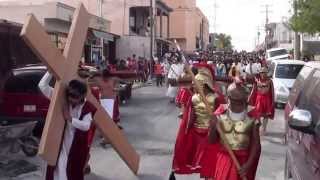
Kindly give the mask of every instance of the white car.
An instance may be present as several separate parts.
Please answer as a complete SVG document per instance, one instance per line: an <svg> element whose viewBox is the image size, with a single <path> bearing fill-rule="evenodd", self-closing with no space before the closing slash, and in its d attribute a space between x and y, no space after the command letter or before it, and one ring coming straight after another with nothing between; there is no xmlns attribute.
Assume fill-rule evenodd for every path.
<svg viewBox="0 0 320 180"><path fill-rule="evenodd" d="M274 86L274 100L276 104L283 104L287 103L290 92L291 89L300 71L303 67L305 63L304 61L296 60L283 60L279 61L275 60L271 62L269 74L272 78L272 79Z"/></svg>
<svg viewBox="0 0 320 180"><path fill-rule="evenodd" d="M287 59L289 58L289 54L287 50L283 48L271 48L273 49L268 49L266 52L266 60L270 62L270 61L283 59Z"/></svg>

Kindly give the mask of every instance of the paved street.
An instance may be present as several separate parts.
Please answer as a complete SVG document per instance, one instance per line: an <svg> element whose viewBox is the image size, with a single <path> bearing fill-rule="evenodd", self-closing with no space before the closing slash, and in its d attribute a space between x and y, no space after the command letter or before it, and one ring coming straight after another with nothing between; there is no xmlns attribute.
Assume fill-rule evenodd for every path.
<svg viewBox="0 0 320 180"><path fill-rule="evenodd" d="M85 179L90 180L167 180L170 172L172 157L176 134L178 128L179 122L176 117L178 113L177 109L173 104L169 104L167 99L164 96L165 92L165 88L145 87L134 91L132 100L127 104L121 107L121 118L124 131L129 139L141 156L141 160L140 169L138 177L134 176L111 147L102 148L97 141L92 149L92 153L91 164L93 173ZM282 138L284 129L283 112L278 110L276 114L276 120L270 123L268 135L263 138L262 145L263 152L259 167L257 180L271 180L275 179L279 180L283 179L283 173L285 148L282 144ZM42 169L41 162L37 157L32 159L26 159L27 161L37 165L38 170L34 172L10 178L0 176L0 179L27 180L40 180L42 175L41 170ZM178 176L177 180L197 180L199 176ZM18 155L13 159L23 158L23 155Z"/></svg>

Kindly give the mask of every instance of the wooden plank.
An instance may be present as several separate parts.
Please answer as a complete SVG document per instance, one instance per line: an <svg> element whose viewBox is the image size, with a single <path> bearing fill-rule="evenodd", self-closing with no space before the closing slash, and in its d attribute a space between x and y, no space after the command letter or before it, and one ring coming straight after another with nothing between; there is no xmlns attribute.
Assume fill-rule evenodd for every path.
<svg viewBox="0 0 320 180"><path fill-rule="evenodd" d="M81 3L74 13L73 17L73 21L71 26L66 44L63 55L67 60L66 68L67 66L68 68L67 72L66 70L63 78L67 81L71 81L70 80L75 78L77 75L78 66L82 55L84 45L87 37L87 33L90 19L90 16L82 4Z"/></svg>
<svg viewBox="0 0 320 180"><path fill-rule="evenodd" d="M94 117L95 123L96 125L100 130L106 139L108 139L113 147L119 155L125 162L134 174L137 174L139 168L140 158L136 151L135 150L128 141L122 132L113 121L105 110L91 93L89 93L87 97L87 99L97 107L97 111Z"/></svg>
<svg viewBox="0 0 320 180"><path fill-rule="evenodd" d="M78 64L82 53L84 42L86 38L87 30L89 23L89 15L81 4L80 7L76 10L65 50L63 57L60 53L54 46L50 47L50 39L34 16L30 15L25 25L21 34L24 39L31 48L46 65L57 79L47 116L45 125L39 148L39 155L50 165L54 166L56 164L62 140L65 123L62 113L62 109L65 99L64 91L66 84L72 79L77 77ZM104 136L110 140L112 145L133 172L137 174L140 160L139 156L134 149L129 143L123 134L115 124L97 100L89 92L88 99L95 104L98 110L94 117L96 125L103 132Z"/></svg>
<svg viewBox="0 0 320 180"><path fill-rule="evenodd" d="M61 81L59 81L55 83L55 87L53 93L47 115L46 120L41 139L39 146L38 155L48 163L49 165L54 166L56 165L59 153L63 135L65 125L65 121L63 117L62 108L64 106L62 106L65 101L65 93L64 88L65 90L65 84Z"/></svg>
<svg viewBox="0 0 320 180"><path fill-rule="evenodd" d="M59 51L54 45L54 44L51 40L49 35L47 34L42 26L32 14L31 14L27 16L27 19L24 25L20 34L23 39L26 43L40 60L47 66L56 78L57 80L62 79L62 77L64 70L64 66L60 65L65 62L65 59ZM59 61L60 63L57 62Z"/></svg>

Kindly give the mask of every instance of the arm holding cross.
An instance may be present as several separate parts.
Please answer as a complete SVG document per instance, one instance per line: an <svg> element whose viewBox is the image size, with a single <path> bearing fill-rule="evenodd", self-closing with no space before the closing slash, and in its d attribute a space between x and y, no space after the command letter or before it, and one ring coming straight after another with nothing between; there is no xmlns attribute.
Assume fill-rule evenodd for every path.
<svg viewBox="0 0 320 180"><path fill-rule="evenodd" d="M49 99L51 99L53 91L53 88L49 86L51 79L52 81L53 76L48 72L46 72L46 73L42 78L39 83L38 86L43 95L44 95Z"/></svg>

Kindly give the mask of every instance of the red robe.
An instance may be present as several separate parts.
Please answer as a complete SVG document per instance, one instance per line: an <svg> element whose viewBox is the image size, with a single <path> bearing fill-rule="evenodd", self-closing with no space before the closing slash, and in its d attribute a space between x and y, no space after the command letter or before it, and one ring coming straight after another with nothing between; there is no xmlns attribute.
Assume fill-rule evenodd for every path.
<svg viewBox="0 0 320 180"><path fill-rule="evenodd" d="M190 97L191 95L192 97L192 93L190 89L191 88L183 87L185 88L181 87L179 90L175 100L176 102L176 104L180 105L178 106L182 106L186 107L188 101Z"/></svg>
<svg viewBox="0 0 320 180"><path fill-rule="evenodd" d="M252 90L251 94L249 98L249 104L255 107L254 108L250 113L250 116L256 118L256 119L260 119L262 117L266 117L273 120L275 111L274 98L274 94L273 90L274 90L273 84L271 79L270 82L270 88L269 92L265 93L266 94L260 93L257 89L257 80L261 80L259 81L264 82L267 80L263 80L259 78L257 78L254 86Z"/></svg>
<svg viewBox="0 0 320 180"><path fill-rule="evenodd" d="M214 145L210 145L208 142L208 130L198 129L193 127L193 123L196 117L195 117L191 99L193 94L189 93L191 94L186 94L185 101L186 99L186 108L180 123L180 125L176 140L173 159L173 163L172 167L174 172L177 174L185 174L200 173L200 169L204 169L203 166L206 166L205 170L212 166L208 160L215 157L207 153L207 149L215 149ZM221 93L218 93L218 96L216 100L215 104L216 108L221 102L225 102L224 97Z"/></svg>
<svg viewBox="0 0 320 180"><path fill-rule="evenodd" d="M68 156L67 164L67 168L66 171L68 180L84 180L84 168L87 162L88 155L90 150L89 140L88 138L90 131L90 130L86 131L82 131L76 128L74 133L74 137L71 146ZM90 113L94 116L96 109L90 102L86 101L82 109L81 114L79 120L82 120L84 116ZM55 167L51 166L48 166L47 169L46 176L46 180L54 180L54 173Z"/></svg>
<svg viewBox="0 0 320 180"><path fill-rule="evenodd" d="M216 161L212 161L211 164L213 164L211 171L207 172L207 174L205 174L205 177L210 178L212 178L216 180L241 180L243 179L239 176L238 171L232 160L230 156L226 150L223 145L220 144L220 140L218 140L218 145L216 145L217 149L213 149L212 153L216 153L216 154L215 158L211 158ZM254 158L254 162L252 166L249 170L246 176L247 180L255 180L256 171L258 165L261 152L261 148L260 147L258 153L256 153ZM248 161L249 155L252 146L249 146L249 148L245 150L233 150L234 153L236 157L240 164L241 165L242 165ZM215 111L215 115L220 115L225 114L227 110L226 105L222 105ZM250 116L249 114L248 112L248 116ZM253 137L251 136L251 138L255 138Z"/></svg>

